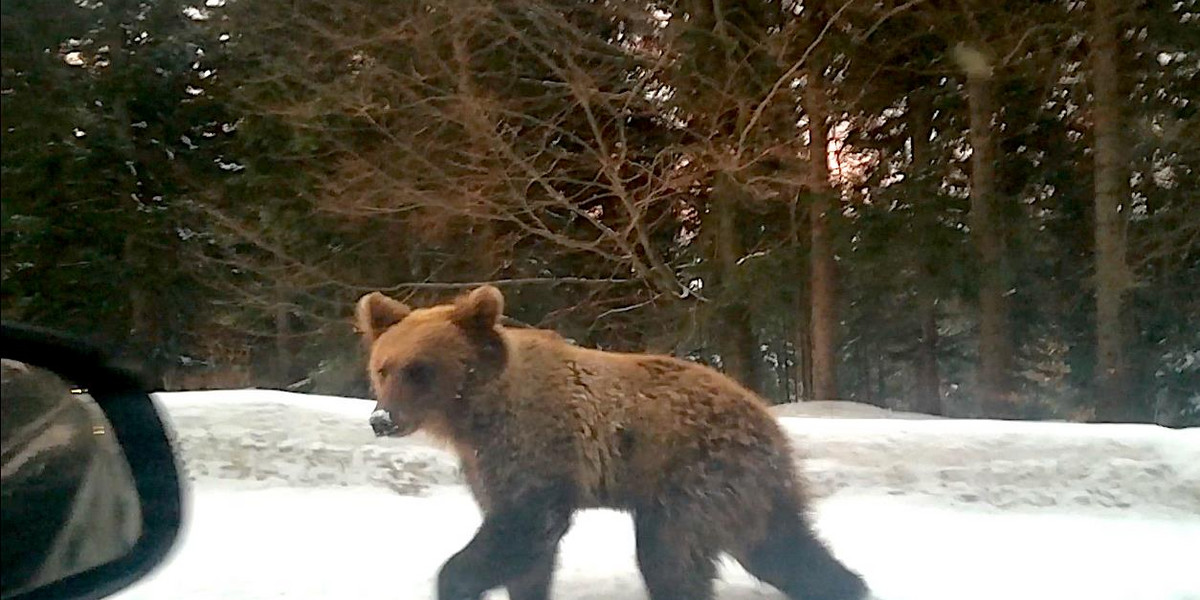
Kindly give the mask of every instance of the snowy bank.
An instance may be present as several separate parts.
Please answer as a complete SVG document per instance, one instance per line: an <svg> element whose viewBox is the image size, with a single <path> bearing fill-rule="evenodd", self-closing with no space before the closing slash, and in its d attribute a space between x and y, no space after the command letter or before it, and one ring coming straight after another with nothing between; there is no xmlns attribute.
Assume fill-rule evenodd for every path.
<svg viewBox="0 0 1200 600"><path fill-rule="evenodd" d="M866 414L867 418L781 416L780 420L792 436L815 495L822 497L837 493L924 497L944 501L1001 507L1124 508L1136 507L1200 513L1200 430L1171 430L1151 425L1100 425L919 418L850 403L830 402L776 407L777 414L837 415ZM456 460L447 452L420 434L401 439L375 439L366 423L374 403L364 400L257 390L167 393L155 395L174 426L190 479L198 481L233 480L244 486L335 487L380 486L410 495L423 495L433 487L460 483Z"/></svg>
<svg viewBox="0 0 1200 600"><path fill-rule="evenodd" d="M838 419L781 417L783 425L790 433L810 482L820 495L844 490L897 495L915 495L1002 507L1021 506L1078 508L1091 507L1122 508L1137 506L1200 513L1200 430L1175 430L1149 425L1119 425L977 420Z"/></svg>
<svg viewBox="0 0 1200 600"><path fill-rule="evenodd" d="M920 420L943 419L939 416L893 410L863 403L844 401L810 401L781 404L773 406L772 411L779 417L847 418L870 419L897 419Z"/></svg>

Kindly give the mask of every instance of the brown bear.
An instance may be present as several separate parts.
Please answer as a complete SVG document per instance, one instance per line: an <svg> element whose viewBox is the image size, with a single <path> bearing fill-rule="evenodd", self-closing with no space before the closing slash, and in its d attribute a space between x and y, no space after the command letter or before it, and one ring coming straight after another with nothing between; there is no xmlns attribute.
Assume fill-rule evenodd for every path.
<svg viewBox="0 0 1200 600"><path fill-rule="evenodd" d="M664 356L607 352L572 345L551 331L502 327L503 296L495 287L483 286L451 303L417 310L377 292L362 296L356 307L356 321L369 347L369 374L377 405L370 422L377 435L403 436L420 429L448 443L459 455L466 480L485 517L474 538L443 565L437 578L439 600L477 599L488 590L505 585L512 600L547 599L558 546L577 508L608 507L633 513L637 561L652 600L704 600L712 597L717 558L722 551L736 558L750 573L793 597L808 600L858 600L868 594L864 580L841 564L813 533L788 438L758 396L708 367Z"/></svg>

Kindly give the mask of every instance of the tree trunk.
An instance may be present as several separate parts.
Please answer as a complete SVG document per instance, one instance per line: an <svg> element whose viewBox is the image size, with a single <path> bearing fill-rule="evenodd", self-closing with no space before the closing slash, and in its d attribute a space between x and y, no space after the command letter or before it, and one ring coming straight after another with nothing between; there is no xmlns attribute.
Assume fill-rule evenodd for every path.
<svg viewBox="0 0 1200 600"><path fill-rule="evenodd" d="M810 311L811 307L808 286L807 266L804 261L796 260L795 286L795 306L792 323L793 339L792 343L795 369L794 380L794 396L796 401L812 400L811 324ZM789 208L790 230L790 239L795 257L803 256L809 235L806 213L801 211L801 196L796 193Z"/></svg>
<svg viewBox="0 0 1200 600"><path fill-rule="evenodd" d="M811 182L813 201L810 211L810 302L811 306L810 327L813 388L811 394L812 400L830 400L838 398L836 350L838 333L838 323L836 287L836 268L830 222L835 207L829 179L828 160L828 112L825 92L819 73L809 72L804 92L804 107L809 117Z"/></svg>
<svg viewBox="0 0 1200 600"><path fill-rule="evenodd" d="M155 291L144 282L151 278L149 253L139 247L136 236L130 235L125 238L122 251L122 260L130 271L125 281L127 286L129 307L129 319L128 336L123 347L124 358L137 366L141 374L156 389L161 389L169 366L163 346L163 330Z"/></svg>
<svg viewBox="0 0 1200 600"><path fill-rule="evenodd" d="M131 232L125 237L122 249L122 261L126 267L124 283L129 295L129 337L125 346L130 354L129 359L138 364L141 373L155 389L162 389L165 375L170 365L165 354L162 317L157 296L162 292L156 287L162 284L155 277L158 256L141 242L138 233ZM134 160L137 152L127 103L125 97L118 97L112 104L112 115L117 124L114 141L119 153L129 160ZM113 194L119 203L128 203L138 190L137 176L123 174L113 186ZM114 41L111 68L112 73L120 73L125 59L124 39L118 27Z"/></svg>
<svg viewBox="0 0 1200 600"><path fill-rule="evenodd" d="M970 196L970 227L978 258L980 322L979 345L979 385L984 415L991 417L1011 417L1015 415L1009 396L1010 388L1009 374L1012 352L1008 328L1009 312L1005 239L996 204L994 117L994 103L991 67L976 53L976 60L966 70L972 153L972 170Z"/></svg>
<svg viewBox="0 0 1200 600"><path fill-rule="evenodd" d="M911 410L925 414L940 415L944 412L940 391L940 373L937 358L938 335L936 309L936 298L927 292L918 297L918 318L920 322L920 338L918 342L916 366L916 394Z"/></svg>
<svg viewBox="0 0 1200 600"><path fill-rule="evenodd" d="M811 306L809 297L805 294L806 290L802 288L797 296L796 309L794 348L796 356L796 400L813 400L813 380L811 330L810 310Z"/></svg>
<svg viewBox="0 0 1200 600"><path fill-rule="evenodd" d="M720 173L716 176L710 208L714 235L712 248L717 270L717 288L720 298L717 310L716 329L719 333L718 346L725 372L750 389L759 392L761 388L759 350L745 293L730 289L738 284L738 263L743 253L736 213L741 185L728 174Z"/></svg>
<svg viewBox="0 0 1200 600"><path fill-rule="evenodd" d="M290 311L282 293L276 300L274 310L275 332L275 353L274 378L279 386L285 388L292 383L292 367Z"/></svg>
<svg viewBox="0 0 1200 600"><path fill-rule="evenodd" d="M1123 317L1125 296L1133 281L1127 262L1124 236L1127 207L1123 208L1129 196L1127 160L1125 156L1122 137L1121 97L1118 69L1118 22L1120 6L1115 0L1096 0L1091 58L1094 99L1095 213L1094 229L1096 280L1096 373L1095 382L1097 398L1096 419L1103 421L1128 420L1128 376L1124 350Z"/></svg>
<svg viewBox="0 0 1200 600"><path fill-rule="evenodd" d="M917 412L939 415L943 413L940 390L940 378L937 357L937 295L933 279L936 257L930 240L937 223L933 207L914 207L917 238L922 242L913 256L915 261L913 272L917 274L915 303L920 334L915 355L916 387L911 408ZM910 117L913 170L918 191L917 197L932 202L936 193L932 180L932 154L929 149L932 109L929 96L918 92L911 97L913 103Z"/></svg>

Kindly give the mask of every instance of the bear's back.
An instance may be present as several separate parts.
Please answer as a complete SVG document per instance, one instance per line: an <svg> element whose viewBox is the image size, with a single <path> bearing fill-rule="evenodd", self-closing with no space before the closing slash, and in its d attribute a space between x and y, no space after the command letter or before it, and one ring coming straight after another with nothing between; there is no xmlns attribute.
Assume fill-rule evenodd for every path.
<svg viewBox="0 0 1200 600"><path fill-rule="evenodd" d="M565 437L576 441L579 481L595 493L595 504L614 505L634 493L651 493L666 471L701 466L712 457L723 461L742 462L738 455L755 454L776 456L788 454L787 443L778 425L761 399L729 378L705 366L662 355L602 351L572 345L551 331L523 329L504 331L512 354L507 375L510 393L521 397L511 398L517 413L525 413L530 423L553 421ZM547 429L539 423L534 429Z"/></svg>
<svg viewBox="0 0 1200 600"><path fill-rule="evenodd" d="M641 410L677 412L692 410L751 412L770 416L762 399L730 378L707 366L664 355L597 350L572 344L553 331L538 329L514 329L504 328L511 354L508 377L523 383L537 381L539 388L568 391L568 397L595 404L605 411Z"/></svg>

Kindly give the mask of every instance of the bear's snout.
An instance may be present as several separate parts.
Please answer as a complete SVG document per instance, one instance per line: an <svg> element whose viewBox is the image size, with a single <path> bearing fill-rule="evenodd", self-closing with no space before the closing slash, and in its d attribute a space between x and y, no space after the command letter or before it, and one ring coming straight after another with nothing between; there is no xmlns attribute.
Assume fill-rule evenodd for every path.
<svg viewBox="0 0 1200 600"><path fill-rule="evenodd" d="M406 416L402 413L382 408L376 408L369 417L369 422L376 437L403 437L412 433L419 427L419 422Z"/></svg>
<svg viewBox="0 0 1200 600"><path fill-rule="evenodd" d="M376 437L381 437L393 435L399 431L399 427L393 421L391 415L387 410L381 409L376 409L371 414L369 418L369 423Z"/></svg>

